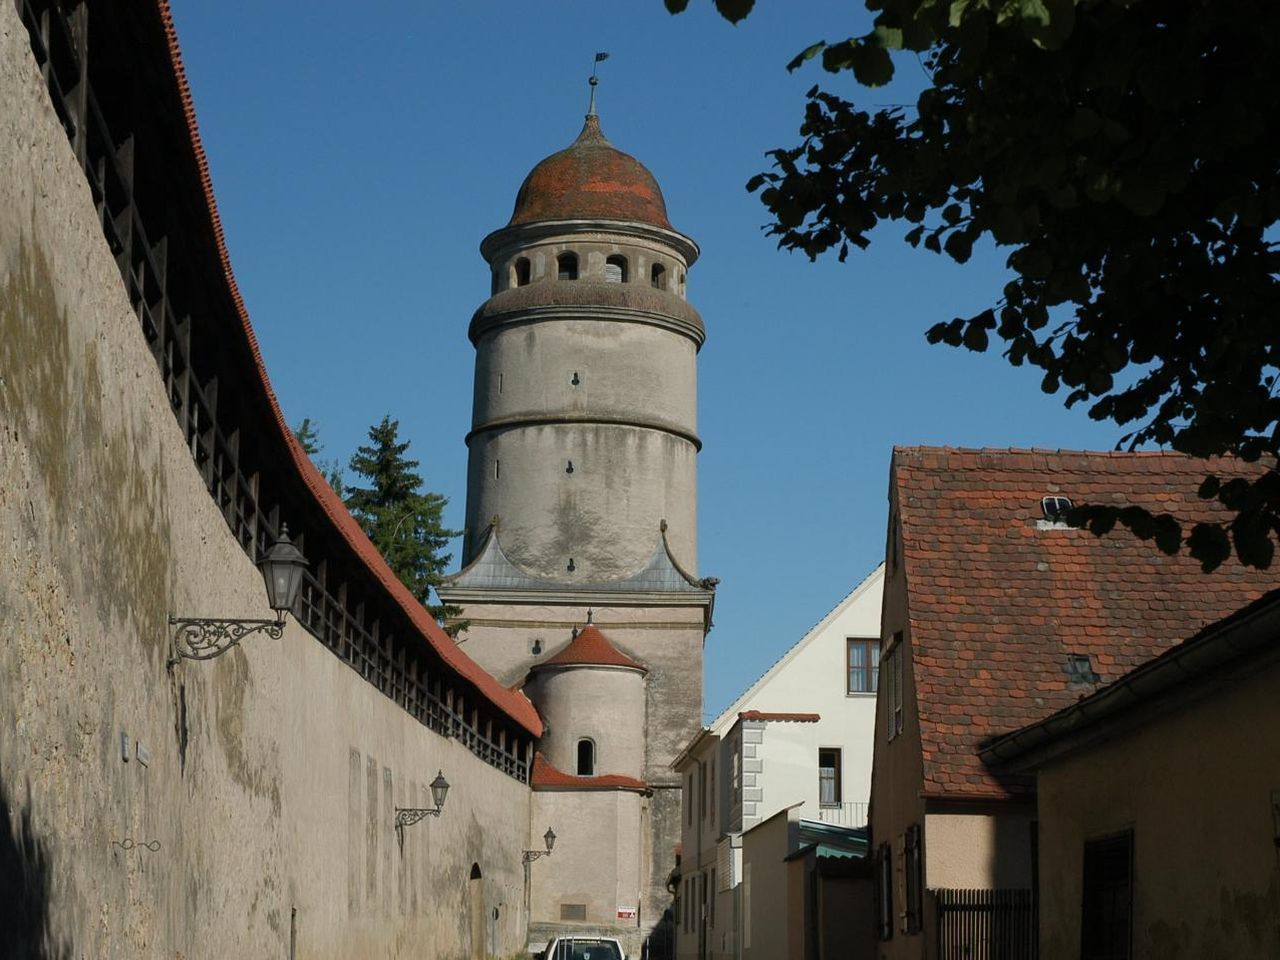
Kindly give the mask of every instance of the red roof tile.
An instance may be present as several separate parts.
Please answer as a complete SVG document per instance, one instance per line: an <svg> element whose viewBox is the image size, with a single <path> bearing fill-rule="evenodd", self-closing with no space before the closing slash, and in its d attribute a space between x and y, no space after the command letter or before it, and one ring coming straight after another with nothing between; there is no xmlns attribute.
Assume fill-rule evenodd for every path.
<svg viewBox="0 0 1280 960"><path fill-rule="evenodd" d="M821 718L819 714L811 713L765 712L756 710L749 710L738 713L738 720L759 721L804 722L818 722Z"/></svg>
<svg viewBox="0 0 1280 960"><path fill-rule="evenodd" d="M588 777L572 775L562 772L547 761L541 752L536 752L530 779L531 787L535 790L583 790L587 791L624 790L646 792L650 789L644 781L626 776L614 774Z"/></svg>
<svg viewBox="0 0 1280 960"><path fill-rule="evenodd" d="M571 146L548 157L535 166L521 186L509 225L547 220L600 219L642 222L670 230L663 195L653 175L635 158L613 147L602 133L597 115L589 115L577 139Z"/></svg>
<svg viewBox="0 0 1280 960"><path fill-rule="evenodd" d="M451 668L473 684L478 692L534 736L541 736L543 723L527 697L505 688L460 650L392 571L302 449L289 428L270 383L248 313L234 277L213 190L207 159L201 142L190 88L185 74L175 27L167 0L155 0L166 38L174 82L184 111L190 146L198 170L208 222L221 262L224 281L235 306L254 366L246 375L257 379L274 415L282 457L287 457L332 525L419 631L423 640Z"/></svg>
<svg viewBox="0 0 1280 960"><path fill-rule="evenodd" d="M1101 538L1081 529L1042 529L1041 497L1052 494L1071 498L1075 504L1132 504L1174 514L1184 525L1225 516L1218 504L1198 499L1197 487L1210 470L1219 476L1255 475L1262 468L1225 460L1208 463L1176 454L902 448L895 450L892 471L902 535L902 562L906 585L926 795L994 796L1026 795L1033 787L1028 779L992 775L976 756L979 743L1046 717L1094 688L1070 681L1065 667L1069 653L1087 654L1102 683L1109 682L1277 586L1280 573L1246 569L1233 559L1208 575L1185 552L1171 558L1120 526Z"/></svg>
<svg viewBox="0 0 1280 960"><path fill-rule="evenodd" d="M568 666L591 665L624 667L648 672L644 666L620 651L593 624L587 624L568 645L553 656L542 662L534 665L533 669L551 666Z"/></svg>

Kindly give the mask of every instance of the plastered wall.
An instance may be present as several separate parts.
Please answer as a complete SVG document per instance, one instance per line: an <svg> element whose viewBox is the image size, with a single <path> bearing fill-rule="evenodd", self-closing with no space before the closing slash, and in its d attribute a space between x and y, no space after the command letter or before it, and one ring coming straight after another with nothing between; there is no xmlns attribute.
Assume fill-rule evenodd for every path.
<svg viewBox="0 0 1280 960"><path fill-rule="evenodd" d="M216 661L168 668L168 615L267 617L261 577L230 535L197 475L96 219L88 189L52 108L12 4L0 4L0 287L0 753L0 880L22 892L4 900L6 947L53 957L285 957L292 941L297 957L470 957L474 928L494 955L514 954L524 943L520 851L528 841L529 790L419 725L295 625L278 642L258 636ZM406 830L402 850L392 825L396 805L424 805L437 769L453 783L444 815Z"/></svg>
<svg viewBox="0 0 1280 960"><path fill-rule="evenodd" d="M1041 957L1050 960L1080 957L1084 842L1128 830L1133 830L1133 957L1137 960L1212 960L1280 956L1280 828L1272 808L1280 799L1280 712L1276 695L1280 669L1274 662L1265 669L1243 672L1209 696L1100 745L1047 765L1038 775L1041 909Z"/></svg>

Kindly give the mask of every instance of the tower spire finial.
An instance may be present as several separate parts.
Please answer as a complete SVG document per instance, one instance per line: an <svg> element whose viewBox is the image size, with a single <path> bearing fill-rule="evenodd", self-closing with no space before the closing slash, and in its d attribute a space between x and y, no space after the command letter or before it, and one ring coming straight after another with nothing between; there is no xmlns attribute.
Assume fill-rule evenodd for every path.
<svg viewBox="0 0 1280 960"><path fill-rule="evenodd" d="M607 59L610 55L606 52L596 52L594 60L592 74L589 79L590 89L590 98L587 116L589 118L597 116L595 102L596 88L598 84L597 69L599 63Z"/></svg>

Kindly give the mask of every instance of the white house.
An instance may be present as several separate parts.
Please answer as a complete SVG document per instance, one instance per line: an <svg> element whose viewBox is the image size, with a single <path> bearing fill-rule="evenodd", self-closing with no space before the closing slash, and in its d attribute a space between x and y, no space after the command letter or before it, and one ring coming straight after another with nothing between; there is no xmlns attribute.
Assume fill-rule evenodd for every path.
<svg viewBox="0 0 1280 960"><path fill-rule="evenodd" d="M742 833L785 809L795 807L796 818L854 828L866 826L870 784L884 565L864 579L686 747L671 766L683 777L682 857L677 890L677 955L692 958L737 958L749 947L748 893L742 872Z"/></svg>

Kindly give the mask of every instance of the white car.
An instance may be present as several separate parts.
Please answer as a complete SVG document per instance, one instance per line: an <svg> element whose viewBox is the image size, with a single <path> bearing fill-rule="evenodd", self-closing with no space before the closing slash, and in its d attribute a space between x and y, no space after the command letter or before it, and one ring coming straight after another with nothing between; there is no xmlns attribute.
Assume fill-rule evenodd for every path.
<svg viewBox="0 0 1280 960"><path fill-rule="evenodd" d="M544 960L627 960L618 939L596 936L561 936L551 940L542 956Z"/></svg>

